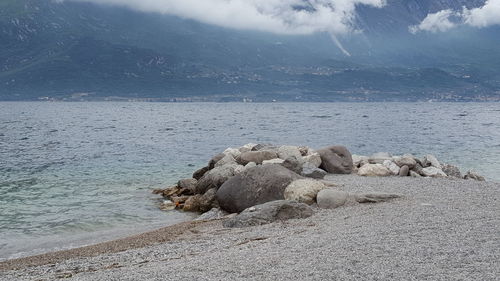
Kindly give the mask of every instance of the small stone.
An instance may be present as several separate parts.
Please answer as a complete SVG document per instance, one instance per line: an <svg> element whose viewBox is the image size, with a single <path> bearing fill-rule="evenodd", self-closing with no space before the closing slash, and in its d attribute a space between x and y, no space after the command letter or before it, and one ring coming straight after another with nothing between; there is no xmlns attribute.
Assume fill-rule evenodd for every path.
<svg viewBox="0 0 500 281"><path fill-rule="evenodd" d="M353 163L354 167L359 168L364 165L369 163L369 157L365 156L356 155L352 155L353 161Z"/></svg>
<svg viewBox="0 0 500 281"><path fill-rule="evenodd" d="M482 176L476 173L471 170L469 170L464 177L464 179L469 179L479 181L485 181L485 178Z"/></svg>
<svg viewBox="0 0 500 281"><path fill-rule="evenodd" d="M322 208L323 209L332 209L337 208L342 206L346 203L349 196L347 192L330 189L322 189L317 195L317 201L318 207Z"/></svg>
<svg viewBox="0 0 500 281"><path fill-rule="evenodd" d="M412 170L410 172L410 176L415 178L419 178L422 177L420 174Z"/></svg>
<svg viewBox="0 0 500 281"><path fill-rule="evenodd" d="M416 161L413 157L407 156L406 155L402 157L396 157L395 156L394 161L399 167L408 166L411 170L417 163Z"/></svg>
<svg viewBox="0 0 500 281"><path fill-rule="evenodd" d="M317 179L323 179L327 174L327 172L319 168L316 168L314 164L313 166L311 163L305 162L302 167L302 171L301 175L305 177Z"/></svg>
<svg viewBox="0 0 500 281"><path fill-rule="evenodd" d="M177 205L174 203L170 201L165 201L161 204L160 205L160 209L164 211L168 211L176 209Z"/></svg>
<svg viewBox="0 0 500 281"><path fill-rule="evenodd" d="M462 175L459 168L455 166L447 164L443 164L442 167L443 172L449 177L462 178Z"/></svg>
<svg viewBox="0 0 500 281"><path fill-rule="evenodd" d="M205 213L204 213L194 220L197 221L203 221L216 220L221 219L229 215L229 213L224 211L224 210L217 208L212 208L211 210Z"/></svg>
<svg viewBox="0 0 500 281"><path fill-rule="evenodd" d="M401 167L399 172L399 176L404 177L408 176L409 174L410 169L409 166L405 165Z"/></svg>

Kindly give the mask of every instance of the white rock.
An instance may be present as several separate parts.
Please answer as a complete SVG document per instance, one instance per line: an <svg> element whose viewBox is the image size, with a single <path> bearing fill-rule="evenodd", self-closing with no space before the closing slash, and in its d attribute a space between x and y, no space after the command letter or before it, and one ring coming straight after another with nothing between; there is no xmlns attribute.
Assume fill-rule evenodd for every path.
<svg viewBox="0 0 500 281"><path fill-rule="evenodd" d="M285 161L284 159L276 158L274 159L268 160L264 160L262 163L262 165L275 164L281 164Z"/></svg>
<svg viewBox="0 0 500 281"><path fill-rule="evenodd" d="M239 149L232 148L228 148L222 153L226 155L231 155L234 159L239 158L237 157L241 155L241 153Z"/></svg>
<svg viewBox="0 0 500 281"><path fill-rule="evenodd" d="M433 166L429 167L423 168L422 173L425 175L423 176L432 177L446 177L447 175L440 169Z"/></svg>
<svg viewBox="0 0 500 281"><path fill-rule="evenodd" d="M250 162L245 165L245 169L249 169L250 168L255 167L258 165L254 162Z"/></svg>
<svg viewBox="0 0 500 281"><path fill-rule="evenodd" d="M284 193L285 200L292 200L310 205L315 203L318 192L322 190L327 188L326 185L319 181L311 179L300 179L294 181L287 186Z"/></svg>
<svg viewBox="0 0 500 281"><path fill-rule="evenodd" d="M390 160L386 160L383 162L383 166L389 169L393 176L394 175L398 175L400 170L400 167Z"/></svg>
<svg viewBox="0 0 500 281"><path fill-rule="evenodd" d="M441 165L435 156L429 154L429 155L424 156L423 160L422 162L424 167L432 166L439 169L442 169L442 167Z"/></svg>
<svg viewBox="0 0 500 281"><path fill-rule="evenodd" d="M302 159L302 155L298 147L294 146L288 146L287 145L279 147L278 152L278 157L281 159L286 160L287 158L294 157L299 160Z"/></svg>
<svg viewBox="0 0 500 281"><path fill-rule="evenodd" d="M323 209L332 209L340 207L346 204L346 203L348 199L349 195L347 192L330 189L325 189L320 191L317 195L317 199L318 207L322 208Z"/></svg>
<svg viewBox="0 0 500 281"><path fill-rule="evenodd" d="M316 167L316 168L320 167L322 162L320 154L316 152L313 152L315 153L303 157L302 160L303 158L304 163L308 163Z"/></svg>
<svg viewBox="0 0 500 281"><path fill-rule="evenodd" d="M410 170L410 176L416 178L421 178L422 176L418 173L412 170Z"/></svg>
<svg viewBox="0 0 500 281"><path fill-rule="evenodd" d="M363 176L389 176L391 175L391 171L381 164L367 164L358 169L358 175Z"/></svg>
<svg viewBox="0 0 500 281"><path fill-rule="evenodd" d="M364 165L369 163L369 157L365 156L355 155L356 154L352 155L353 162L353 166L357 168L358 168Z"/></svg>

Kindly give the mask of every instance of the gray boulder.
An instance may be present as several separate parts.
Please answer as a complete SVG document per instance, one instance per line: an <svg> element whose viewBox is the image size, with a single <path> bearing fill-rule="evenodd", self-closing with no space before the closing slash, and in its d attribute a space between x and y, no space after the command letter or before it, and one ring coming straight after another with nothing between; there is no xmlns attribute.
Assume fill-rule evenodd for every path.
<svg viewBox="0 0 500 281"><path fill-rule="evenodd" d="M278 158L276 152L267 150L264 150L260 151L252 151L243 153L238 157L237 162L242 165L245 165L249 163L249 162L253 162L257 164L262 164L263 161Z"/></svg>
<svg viewBox="0 0 500 281"><path fill-rule="evenodd" d="M284 196L285 200L291 200L310 205L314 204L316 201L316 197L319 191L327 188L326 185L319 181L311 179L300 179L294 181L287 186L284 192Z"/></svg>
<svg viewBox="0 0 500 281"><path fill-rule="evenodd" d="M358 168L364 165L369 163L369 157L365 156L356 155L352 155L353 163L354 167L356 167Z"/></svg>
<svg viewBox="0 0 500 281"><path fill-rule="evenodd" d="M303 162L295 157L293 156L288 158L282 163L281 164L282 166L298 174L301 174L303 169Z"/></svg>
<svg viewBox="0 0 500 281"><path fill-rule="evenodd" d="M226 154L224 157L215 163L214 167L218 167L226 165L231 165L229 164L235 165L237 164L235 158L231 155L233 154Z"/></svg>
<svg viewBox="0 0 500 281"><path fill-rule="evenodd" d="M430 166L434 167L438 169L441 169L442 167L441 165L435 156L428 154L430 155L425 155L422 162L423 163L423 167L430 167Z"/></svg>
<svg viewBox="0 0 500 281"><path fill-rule="evenodd" d="M462 175L459 168L455 166L447 164L443 164L442 167L443 172L449 177L462 178Z"/></svg>
<svg viewBox="0 0 500 281"><path fill-rule="evenodd" d="M405 155L401 157L394 158L394 162L400 167L407 166L411 169L417 164L416 160L413 157Z"/></svg>
<svg viewBox="0 0 500 281"><path fill-rule="evenodd" d="M320 168L321 168L329 173L336 174L350 174L353 169L353 164L352 155L346 147L342 146L331 146L316 151L320 154L322 162Z"/></svg>
<svg viewBox="0 0 500 281"><path fill-rule="evenodd" d="M482 176L470 170L469 170L464 177L464 179L467 179L481 181L485 181L485 178Z"/></svg>
<svg viewBox="0 0 500 281"><path fill-rule="evenodd" d="M410 170L410 176L414 178L421 178L422 176L418 173L412 170Z"/></svg>
<svg viewBox="0 0 500 281"><path fill-rule="evenodd" d="M184 203L183 211L198 212L206 212L217 206L215 199L215 196L216 192L215 188L212 188L202 195L199 194L189 197Z"/></svg>
<svg viewBox="0 0 500 281"><path fill-rule="evenodd" d="M308 163L314 166L315 168L319 168L320 167L322 162L321 157L318 152L314 152L310 154L305 156L302 158L305 163Z"/></svg>
<svg viewBox="0 0 500 281"><path fill-rule="evenodd" d="M196 194L204 194L208 190L212 188L218 188L226 181L230 178L234 176L235 172L239 165L226 165L224 166L216 167L204 174L204 175L198 182L196 189Z"/></svg>
<svg viewBox="0 0 500 281"><path fill-rule="evenodd" d="M183 189L189 191L184 194L194 194L196 191L196 187L198 183L198 182L196 179L192 178L190 179L185 179L179 180L177 185L181 190Z"/></svg>
<svg viewBox="0 0 500 281"><path fill-rule="evenodd" d="M193 178L197 180L201 179L205 173L209 171L211 169L207 166L202 168L201 168L194 172L193 174Z"/></svg>
<svg viewBox="0 0 500 281"><path fill-rule="evenodd" d="M302 157L302 155L298 147L294 146L291 146L286 145L279 147L278 152L278 154L277 152L279 158L285 160L291 157L295 157L297 159L301 159Z"/></svg>
<svg viewBox="0 0 500 281"><path fill-rule="evenodd" d="M405 165L401 167L399 172L399 176L404 177L408 176L410 171L410 170L409 166Z"/></svg>
<svg viewBox="0 0 500 281"><path fill-rule="evenodd" d="M208 164L208 167L210 170L214 168L216 163L222 159L226 156L224 153L221 153L213 157L210 160Z"/></svg>
<svg viewBox="0 0 500 281"><path fill-rule="evenodd" d="M321 169L316 167L315 165L308 162L305 162L302 167L302 171L301 175L305 177L317 179L323 179L327 174L327 172Z"/></svg>
<svg viewBox="0 0 500 281"><path fill-rule="evenodd" d="M219 203L221 208L232 213L240 212L249 207L271 201L284 199L284 192L287 186L293 181L303 177L280 165L273 164L263 166L261 165L248 169L226 181L217 191L216 198Z"/></svg>
<svg viewBox="0 0 500 281"><path fill-rule="evenodd" d="M340 207L346 204L346 203L348 199L349 195L347 192L330 189L322 189L317 195L317 201L318 207L319 207L323 209L332 209Z"/></svg>
<svg viewBox="0 0 500 281"><path fill-rule="evenodd" d="M282 221L292 219L300 219L309 217L313 215L313 209L306 204L293 201L281 200L273 201L251 207L246 209L238 215L223 222L224 227L245 227L261 225L271 223L277 221Z"/></svg>

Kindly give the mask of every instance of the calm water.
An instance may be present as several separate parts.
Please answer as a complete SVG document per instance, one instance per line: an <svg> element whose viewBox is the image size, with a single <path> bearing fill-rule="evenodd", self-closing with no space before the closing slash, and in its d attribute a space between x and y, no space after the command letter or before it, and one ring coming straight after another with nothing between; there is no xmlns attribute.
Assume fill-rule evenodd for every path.
<svg viewBox="0 0 500 281"><path fill-rule="evenodd" d="M231 146L239 146L247 143L306 144L315 148L333 144L345 144L355 154L369 154L380 151L388 151L392 153L434 154L441 160L459 165L463 170L472 168L487 176L491 180L500 180L500 103L337 103L319 104L305 103L261 104L226 103L222 104L128 103L0 103L0 258L14 257L61 247L77 246L188 219L188 215L178 212L164 213L157 209L159 198L151 194L151 189L170 185L180 178L188 177L195 168L201 166L213 155Z"/></svg>

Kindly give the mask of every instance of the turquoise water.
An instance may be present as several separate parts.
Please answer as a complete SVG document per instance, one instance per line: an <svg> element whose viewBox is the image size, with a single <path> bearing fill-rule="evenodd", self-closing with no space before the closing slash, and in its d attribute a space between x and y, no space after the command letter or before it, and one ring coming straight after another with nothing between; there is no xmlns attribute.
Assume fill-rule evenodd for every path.
<svg viewBox="0 0 500 281"><path fill-rule="evenodd" d="M271 103L265 104L221 103L13 103L0 103L0 259L14 256L37 249L41 251L54 248L54 243L58 245L76 246L189 219L189 215L178 212L165 213L158 210L159 198L151 194L151 188L165 187L176 182L180 178L189 177L192 171L201 166L213 155L231 146L238 146L248 143L305 144L315 148L333 144L344 144L355 154L370 154L381 150L393 153L434 154L441 160L459 165L464 170L473 168L491 180L500 180L500 103ZM77 237L62 244L58 239L67 239Z"/></svg>

